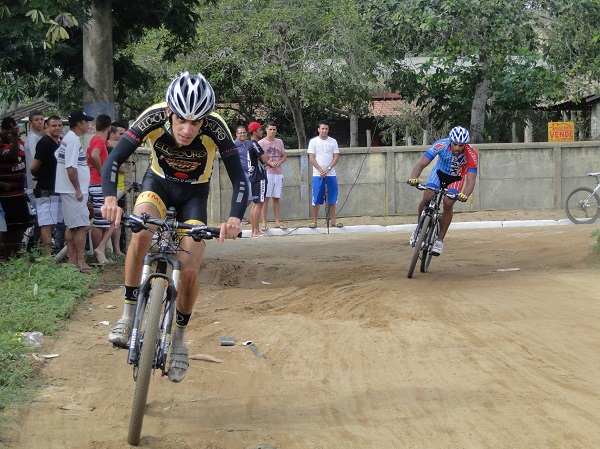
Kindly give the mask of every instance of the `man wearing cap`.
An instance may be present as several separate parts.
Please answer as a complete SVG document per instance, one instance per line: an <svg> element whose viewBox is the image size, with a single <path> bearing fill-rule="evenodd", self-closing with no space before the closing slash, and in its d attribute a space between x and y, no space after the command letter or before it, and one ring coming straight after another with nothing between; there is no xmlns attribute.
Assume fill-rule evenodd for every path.
<svg viewBox="0 0 600 449"><path fill-rule="evenodd" d="M258 143L263 134L262 126L257 122L251 122L248 126L248 130L251 134L251 147L248 152L248 157L250 162L249 175L253 205L251 211L251 217L252 237L262 237L268 235L261 232L260 227L260 222L262 210L264 205L267 186L267 180L266 165L272 167L275 165L269 161L269 157Z"/></svg>
<svg viewBox="0 0 600 449"><path fill-rule="evenodd" d="M7 227L4 240L4 257L9 258L16 254L20 247L24 231L33 224L25 192L25 180L26 172L24 144L19 138L19 129L14 118L8 116L2 120L1 129L0 156L0 209L4 213Z"/></svg>
<svg viewBox="0 0 600 449"><path fill-rule="evenodd" d="M93 118L87 115L81 110L74 110L68 117L70 129L61 142L55 154L57 162L55 191L60 194L65 225L66 226L65 239L67 247L69 263L74 264L82 273L89 273L91 269L85 260L85 246L87 234L89 229L88 192L90 181L90 172L87 160L87 155L81 144L80 137L86 133Z"/></svg>

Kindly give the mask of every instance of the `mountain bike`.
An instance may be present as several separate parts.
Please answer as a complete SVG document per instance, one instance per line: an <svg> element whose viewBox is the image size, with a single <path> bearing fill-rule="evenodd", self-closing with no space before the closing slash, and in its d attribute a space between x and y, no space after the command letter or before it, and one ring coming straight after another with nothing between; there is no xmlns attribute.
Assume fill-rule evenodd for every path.
<svg viewBox="0 0 600 449"><path fill-rule="evenodd" d="M600 216L600 196L597 194L600 189L600 173L588 173L587 176L595 177L597 186L593 189L586 187L579 187L572 191L568 196L565 205L565 211L568 218L575 224L587 224L595 222Z"/></svg>
<svg viewBox="0 0 600 449"><path fill-rule="evenodd" d="M440 214L440 208L442 200L446 196L452 199L456 198L456 194L450 192L445 188L449 185L461 179L461 176L452 176L438 170L437 173L440 180L441 188L430 187L419 183L415 187L420 190L432 190L434 193L429 203L423 209L415 233L417 236L413 255L410 264L407 277L412 278L415 269L419 258L421 259L420 272L425 273L428 269L433 255L431 251L434 243L439 236L441 215Z"/></svg>
<svg viewBox="0 0 600 449"><path fill-rule="evenodd" d="M219 237L220 228L210 227L177 222L174 209L169 209L164 220L144 213L140 216L123 214L123 224L134 232L154 232L154 237L144 260L135 316L133 323L127 359L128 363L133 365L133 377L136 383L133 400L128 437L128 444L135 445L139 444L151 376L154 370L160 370L163 377L168 371L167 361L171 339L171 333L174 316L178 282L180 277L181 263L176 256L178 252L184 251L180 245L180 239L188 235L197 242Z"/></svg>

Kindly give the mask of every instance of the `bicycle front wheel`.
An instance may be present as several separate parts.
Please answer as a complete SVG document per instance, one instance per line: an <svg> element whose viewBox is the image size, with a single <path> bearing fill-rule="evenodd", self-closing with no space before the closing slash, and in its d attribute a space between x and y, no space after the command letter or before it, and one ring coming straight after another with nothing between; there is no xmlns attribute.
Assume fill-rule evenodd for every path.
<svg viewBox="0 0 600 449"><path fill-rule="evenodd" d="M423 274L427 272L431 261L433 256L432 257L431 249L435 241L438 237L439 233L439 222L437 219L430 228L431 231L428 234L426 238L426 242L422 253L420 270Z"/></svg>
<svg viewBox="0 0 600 449"><path fill-rule="evenodd" d="M590 188L584 187L580 187L571 192L567 198L565 209L566 214L571 221L576 224L587 224L595 222L600 216L600 197Z"/></svg>
<svg viewBox="0 0 600 449"><path fill-rule="evenodd" d="M428 232L429 226L430 226L431 216L427 215L424 219L420 227L420 231L415 244L414 251L410 264L407 276L408 278L412 278L420 253L422 249L423 243Z"/></svg>
<svg viewBox="0 0 600 449"><path fill-rule="evenodd" d="M155 278L151 287L148 300L141 321L141 327L138 331L139 341L143 341L140 358L137 370L137 375L128 435L128 443L135 446L139 444L150 380L157 347L160 317L166 288L166 281L161 278Z"/></svg>

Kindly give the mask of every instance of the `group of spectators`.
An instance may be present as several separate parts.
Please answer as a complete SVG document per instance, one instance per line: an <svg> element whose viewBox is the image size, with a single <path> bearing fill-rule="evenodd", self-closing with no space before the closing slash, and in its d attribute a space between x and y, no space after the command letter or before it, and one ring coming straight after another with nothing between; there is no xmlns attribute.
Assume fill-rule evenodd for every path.
<svg viewBox="0 0 600 449"><path fill-rule="evenodd" d="M250 219L252 237L263 237L268 229L267 218L269 200L273 199L274 228L287 229L286 225L281 222L280 205L283 189L283 169L282 164L286 162L287 156L282 139L276 138L277 126L274 122L266 124L266 137L262 137L264 132L259 122L250 122L247 127L238 125L235 142L250 190L248 205L252 204ZM312 221L308 227L317 228L319 206L325 202L325 195L327 194L331 226L342 227L342 223L335 220L335 206L337 202L338 190L337 178L334 168L339 158L339 148L336 140L328 136L329 124L325 121L320 121L318 129L319 135L310 140L307 152L313 169ZM249 224L245 217L241 224Z"/></svg>
<svg viewBox="0 0 600 449"><path fill-rule="evenodd" d="M59 116L53 115L45 119L41 111L33 111L29 116L29 131L25 140L20 140L20 130L14 118L10 117L3 118L0 148L0 257L7 259L12 257L22 248L24 231L34 226L33 238L38 241L48 255L60 250L66 242L68 261L83 272L90 272L91 268L84 258L90 222L92 216L91 238L95 260L100 264L107 263L106 248L110 240L114 256L122 253L121 232L102 218L100 208L103 202L101 187L101 168L110 150L125 132L125 127L103 113L95 118L87 115L81 110L75 110L68 116L69 130L63 137L63 121ZM90 125L95 119L95 133L85 150L81 142L82 135L88 133ZM122 171L119 176L119 197L124 200L124 176Z"/></svg>
<svg viewBox="0 0 600 449"><path fill-rule="evenodd" d="M91 218L91 238L93 254L97 263L104 264L108 261L106 251L109 240L114 255L122 254L121 230L103 218L100 210L104 201L101 184L102 167L109 153L127 129L104 113L92 118L79 109L68 115L69 130L63 137L63 120L55 114L45 119L41 111L33 111L29 117L29 131L24 142L19 138L20 130L14 118L8 117L2 121L0 156L0 257L6 259L14 256L22 245L24 230L35 226L34 238L43 246L47 254L58 251L66 242L68 261L83 272L89 272L91 268L84 258ZM235 144L251 191L249 196L250 222L244 218L241 224L252 224L252 237L263 237L268 229L267 214L271 198L275 228L286 229L286 225L281 221L280 205L283 189L283 164L288 160L283 141L277 137L277 125L271 122L265 126L266 135L263 139L263 127L257 122L252 122L247 126L237 127ZM316 227L319 205L324 203L327 188L331 225L341 227L342 223L335 221L335 204L337 200L337 182L334 169L340 155L336 140L328 136L329 124L321 122L318 129L319 135L310 141L308 152L313 169L313 217L309 227ZM81 145L82 136L89 132L91 122L95 120L95 132L86 149ZM124 201L124 171L121 167L118 182L118 199Z"/></svg>

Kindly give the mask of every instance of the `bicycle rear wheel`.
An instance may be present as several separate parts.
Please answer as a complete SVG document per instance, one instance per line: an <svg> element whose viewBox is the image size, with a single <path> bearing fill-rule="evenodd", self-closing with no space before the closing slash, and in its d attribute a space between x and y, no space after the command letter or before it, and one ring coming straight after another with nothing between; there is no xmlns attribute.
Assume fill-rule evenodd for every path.
<svg viewBox="0 0 600 449"><path fill-rule="evenodd" d="M439 234L439 222L437 219L434 224L430 227L431 231L427 236L425 246L422 253L420 270L423 274L427 272L431 261L433 256L430 251L433 245Z"/></svg>
<svg viewBox="0 0 600 449"><path fill-rule="evenodd" d="M600 217L600 197L590 188L584 187L580 187L571 192L567 198L565 206L565 210L566 214L571 221L576 224L587 224L592 223Z"/></svg>
<svg viewBox="0 0 600 449"><path fill-rule="evenodd" d="M139 444L148 392L158 340L158 335L160 319L166 287L166 281L161 278L155 278L151 287L148 300L145 306L138 335L142 344L141 354L137 370L137 375L128 435L128 443L135 446Z"/></svg>
<svg viewBox="0 0 600 449"><path fill-rule="evenodd" d="M428 232L430 226L431 216L426 215L423 220L422 224L420 226L420 230L415 244L414 251L410 264L407 276L408 278L412 278L420 253L422 249L423 243Z"/></svg>

